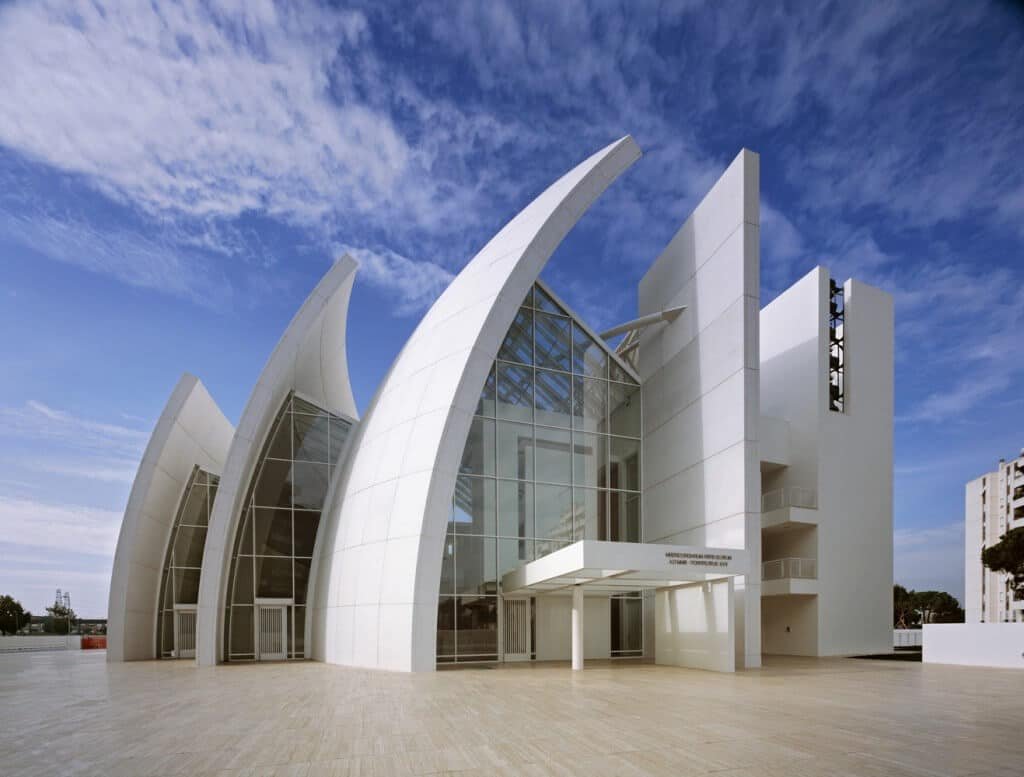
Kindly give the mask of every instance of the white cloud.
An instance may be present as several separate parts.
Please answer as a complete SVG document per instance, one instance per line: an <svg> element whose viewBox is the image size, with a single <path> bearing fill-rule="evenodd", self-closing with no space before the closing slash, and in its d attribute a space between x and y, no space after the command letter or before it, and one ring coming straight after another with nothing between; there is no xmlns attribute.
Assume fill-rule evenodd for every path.
<svg viewBox="0 0 1024 777"><path fill-rule="evenodd" d="M430 261L415 261L388 249L375 250L343 246L340 251L351 255L360 263L358 278L382 290L396 302L395 312L399 315L409 315L424 310L436 299L453 278L453 273Z"/></svg>
<svg viewBox="0 0 1024 777"><path fill-rule="evenodd" d="M152 5L25 3L7 5L0 14L0 142L65 171L84 175L106 194L129 201L152 212L174 211L199 216L234 216L249 210L261 210L307 222L317 220L335 201L365 213L390 193L409 162L409 149L389 118L357 99L345 67L333 72L328 68L356 48L366 35L366 21L358 12L294 9L273 5L187 2Z"/></svg>
<svg viewBox="0 0 1024 777"><path fill-rule="evenodd" d="M76 505L53 504L27 499L0 496L0 524L4 531L3 542L8 545L15 545L38 550L59 551L106 556L113 556L122 516L121 512Z"/></svg>
<svg viewBox="0 0 1024 777"><path fill-rule="evenodd" d="M936 373L935 387L897 417L901 422L939 422L953 419L968 420L968 414L1008 390L1024 372L1019 356L1020 342L1016 334L1024 324L1024 290L1011 271L1004 269L982 272L967 264L936 264L924 272L909 268L903 269L888 285L899 290L895 293L903 356Z"/></svg>
<svg viewBox="0 0 1024 777"><path fill-rule="evenodd" d="M134 480L137 470L137 462L130 460L68 461L55 461L51 459L32 461L28 463L28 469L79 479L109 483L131 484Z"/></svg>
<svg viewBox="0 0 1024 777"><path fill-rule="evenodd" d="M762 229L762 238L763 242L775 256L781 259L790 259L800 256L805 249L801 234L789 219L775 208L763 200L760 204L760 225Z"/></svg>
<svg viewBox="0 0 1024 777"><path fill-rule="evenodd" d="M934 527L921 527L898 529L894 532L894 572L895 582L909 588L920 590L945 590L957 597L963 605L964 541L964 527L962 522L954 522Z"/></svg>
<svg viewBox="0 0 1024 777"><path fill-rule="evenodd" d="M900 422L940 422L949 419L959 419L979 405L983 401L1008 388L1010 384L1010 377L1001 370L994 371L973 371L970 376L945 389L929 394L917 403L906 413L899 415L896 420Z"/></svg>
<svg viewBox="0 0 1024 777"><path fill-rule="evenodd" d="M384 56L363 13L320 4L171 2L127 5L80 2L20 2L0 7L0 145L57 170L140 213L140 225L111 230L18 198L18 185L8 186L6 208L0 196L0 231L45 254L136 285L223 307L232 288L207 253L271 264L279 258L239 227L238 219L254 213L300 228L314 252L327 250L340 236L386 234L388 250L408 255L408 245L457 248L431 264L459 267L473 251L461 239L489 217L495 201L517 196L523 183L489 163L499 149L534 150L544 132L520 116L497 119L481 106L466 107L438 94L427 96L416 76ZM398 295L404 312L419 304Z"/></svg>
<svg viewBox="0 0 1024 777"><path fill-rule="evenodd" d="M779 292L792 283L794 273L806 251L804 240L801 233L789 218L762 198L760 205L760 224L762 285L768 289L768 298Z"/></svg>
<svg viewBox="0 0 1024 777"><path fill-rule="evenodd" d="M0 234L52 259L81 267L90 271L111 276L132 286L151 289L187 299L207 307L226 308L231 302L231 288L220 271L194 251L171 244L159 238L122 228L99 227L65 213L57 215L24 203L16 211L0 207Z"/></svg>
<svg viewBox="0 0 1024 777"><path fill-rule="evenodd" d="M0 408L0 418L3 422L0 435L24 440L56 442L65 448L103 452L137 460L149 436L148 432L124 426L79 417L36 400L30 400L21 408Z"/></svg>

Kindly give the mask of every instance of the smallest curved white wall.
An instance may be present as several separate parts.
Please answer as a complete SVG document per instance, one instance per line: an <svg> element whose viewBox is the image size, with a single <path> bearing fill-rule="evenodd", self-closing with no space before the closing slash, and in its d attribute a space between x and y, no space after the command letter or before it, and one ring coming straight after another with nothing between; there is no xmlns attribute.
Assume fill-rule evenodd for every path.
<svg viewBox="0 0 1024 777"><path fill-rule="evenodd" d="M108 662L156 658L156 624L160 578L168 541L184 488L195 465L218 475L222 470L234 430L199 379L186 372L175 387L154 429L142 459L131 490L116 549L108 605Z"/></svg>

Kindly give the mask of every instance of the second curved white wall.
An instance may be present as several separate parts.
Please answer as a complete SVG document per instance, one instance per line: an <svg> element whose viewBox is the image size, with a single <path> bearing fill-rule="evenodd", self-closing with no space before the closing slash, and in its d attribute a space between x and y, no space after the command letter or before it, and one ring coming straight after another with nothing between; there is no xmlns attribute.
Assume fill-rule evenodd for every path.
<svg viewBox="0 0 1024 777"><path fill-rule="evenodd" d="M204 552L198 607L197 660L200 665L214 665L223 659L223 620L231 553L244 499L265 439L285 398L292 390L332 414L358 418L349 380L345 343L347 310L357 265L354 259L346 255L336 262L321 280L293 318L268 360L246 405L230 448L212 514Z"/></svg>

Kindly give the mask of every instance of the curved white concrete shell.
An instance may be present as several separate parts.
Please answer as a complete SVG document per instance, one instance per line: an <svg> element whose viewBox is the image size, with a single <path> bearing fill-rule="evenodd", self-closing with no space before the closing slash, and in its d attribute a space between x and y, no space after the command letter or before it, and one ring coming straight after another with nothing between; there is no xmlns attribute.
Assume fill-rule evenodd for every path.
<svg viewBox="0 0 1024 777"><path fill-rule="evenodd" d="M195 466L220 474L226 461L233 428L198 378L186 373L181 378L172 393L149 440L130 493L115 552L108 607L108 662L157 658L156 629L160 578L168 541L183 490Z"/></svg>
<svg viewBox="0 0 1024 777"><path fill-rule="evenodd" d="M597 196L641 155L638 146L627 136L591 156L549 187L511 221L468 264L427 313L396 360L358 431L348 460L339 471L320 535L314 608L313 657L335 664L417 671L434 669L438 587L444 538L460 455L484 379L522 300L557 246ZM218 557L207 548L207 560ZM203 586L213 581L204 574Z"/></svg>
<svg viewBox="0 0 1024 777"><path fill-rule="evenodd" d="M349 380L345 342L348 305L357 265L347 254L335 263L305 301L288 326L267 362L245 407L229 451L212 513L204 553L198 604L197 661L203 665L212 665L223 659L223 618L232 546L246 493L264 441L284 400L291 391L333 414L358 418Z"/></svg>

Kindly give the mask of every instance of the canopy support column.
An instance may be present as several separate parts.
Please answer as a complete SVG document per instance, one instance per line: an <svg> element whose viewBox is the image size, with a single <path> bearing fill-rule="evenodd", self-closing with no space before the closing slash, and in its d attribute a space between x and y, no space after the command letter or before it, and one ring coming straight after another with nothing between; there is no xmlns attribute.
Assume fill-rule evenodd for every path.
<svg viewBox="0 0 1024 777"><path fill-rule="evenodd" d="M575 585L572 591L572 670L580 670L584 669L584 605L583 586Z"/></svg>

